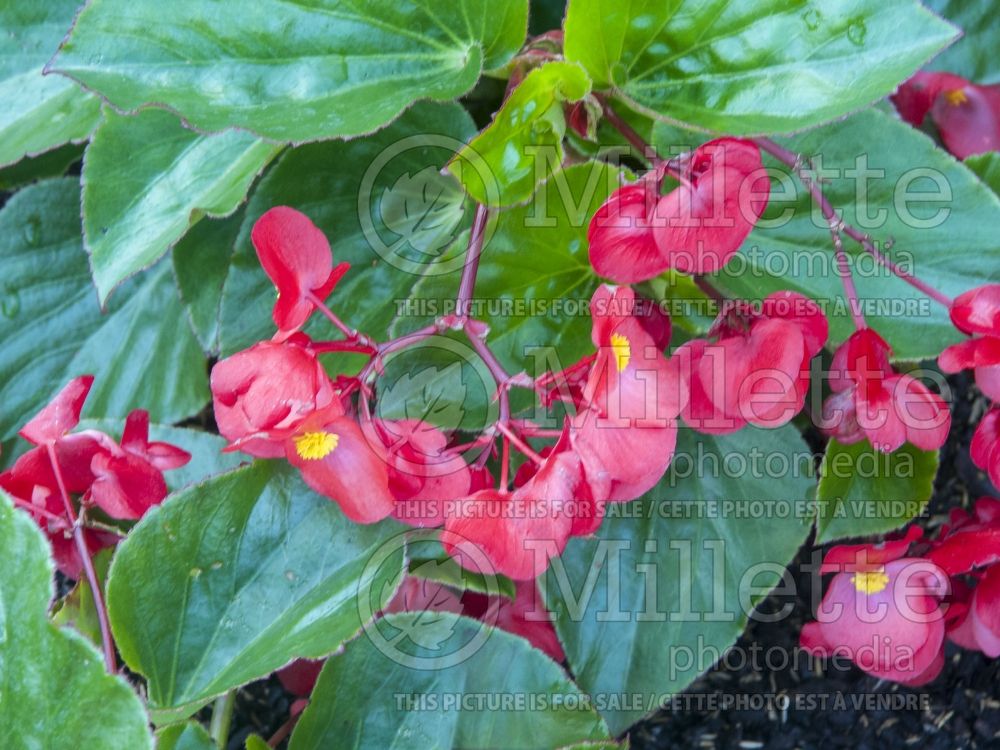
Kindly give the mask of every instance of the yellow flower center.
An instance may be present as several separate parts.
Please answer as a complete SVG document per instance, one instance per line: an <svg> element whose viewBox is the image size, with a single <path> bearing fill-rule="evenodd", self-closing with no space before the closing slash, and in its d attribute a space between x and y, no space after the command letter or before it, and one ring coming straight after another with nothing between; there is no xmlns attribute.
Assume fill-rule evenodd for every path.
<svg viewBox="0 0 1000 750"><path fill-rule="evenodd" d="M611 335L611 348L615 359L617 370L621 373L627 366L631 357L630 343L626 336L616 333Z"/></svg>
<svg viewBox="0 0 1000 750"><path fill-rule="evenodd" d="M874 571L856 572L851 579L857 590L869 595L879 593L885 589L889 581L888 575L881 568Z"/></svg>
<svg viewBox="0 0 1000 750"><path fill-rule="evenodd" d="M307 432L294 438L295 447L299 457L305 460L316 460L323 459L335 450L339 442L339 436L333 433L321 431L317 432Z"/></svg>
<svg viewBox="0 0 1000 750"><path fill-rule="evenodd" d="M967 103L968 99L964 89L956 89L954 90L946 91L944 95L948 103L953 106L958 106Z"/></svg>

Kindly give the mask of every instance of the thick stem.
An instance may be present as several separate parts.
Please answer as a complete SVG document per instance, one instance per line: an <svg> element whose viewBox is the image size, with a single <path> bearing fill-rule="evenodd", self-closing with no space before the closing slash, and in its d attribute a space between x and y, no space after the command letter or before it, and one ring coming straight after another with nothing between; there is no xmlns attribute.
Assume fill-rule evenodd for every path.
<svg viewBox="0 0 1000 750"><path fill-rule="evenodd" d="M802 183L810 192L824 216L831 225L854 240L880 263L899 278L930 298L946 307L951 307L952 302L951 298L909 273L903 270L875 247L870 237L860 230L842 221L818 184L813 181L803 166L804 160L801 155L784 148L768 138L756 138L755 141L760 148L791 168Z"/></svg>
<svg viewBox="0 0 1000 750"><path fill-rule="evenodd" d="M105 665L109 674L117 673L115 651L102 589L87 546L84 526L79 523L73 508L57 458L54 445L52 442L46 444L47 454L62 498L67 519L71 524L74 541L86 578L91 589L100 628Z"/></svg>
<svg viewBox="0 0 1000 750"><path fill-rule="evenodd" d="M236 690L231 690L216 699L213 708L210 725L210 735L219 750L225 750L228 741L235 700Z"/></svg>

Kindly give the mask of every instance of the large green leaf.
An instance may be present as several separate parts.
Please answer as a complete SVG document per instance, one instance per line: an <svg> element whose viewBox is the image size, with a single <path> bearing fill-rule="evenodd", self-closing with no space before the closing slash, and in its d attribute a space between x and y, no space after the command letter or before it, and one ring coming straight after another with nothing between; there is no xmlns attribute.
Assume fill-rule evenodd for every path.
<svg viewBox="0 0 1000 750"><path fill-rule="evenodd" d="M219 346L219 332L223 289L229 272L235 245L244 218L242 210L222 220L205 219L196 224L173 248L171 254L180 295L195 333L207 353L217 353Z"/></svg>
<svg viewBox="0 0 1000 750"><path fill-rule="evenodd" d="M557 616L556 624L571 670L584 691L609 698L602 712L616 735L657 706L662 697L681 691L729 648L745 627L749 611L780 579L786 565L806 538L811 524L809 494L813 486L810 452L793 426L773 430L747 429L730 436L713 437L682 430L673 464L663 481L640 502L611 506L597 539L572 539L560 560L555 560L546 578L546 599Z"/></svg>
<svg viewBox="0 0 1000 750"><path fill-rule="evenodd" d="M83 209L85 245L89 252L94 280L102 303L122 281L156 261L204 214L220 217L231 213L244 199L252 181L281 148L244 132L231 130L215 135L203 135L185 128L173 113L150 109L129 118L109 111L88 146L83 171Z"/></svg>
<svg viewBox="0 0 1000 750"><path fill-rule="evenodd" d="M66 178L43 182L18 192L0 212L0 261L4 270L0 311L0 437L9 438L71 378L89 372L97 377L85 407L85 416L123 418L133 408L146 408L154 421L171 423L197 413L209 399L205 359L187 324L168 265L162 263L128 284L113 301L105 315L100 312L81 240L78 181Z"/></svg>
<svg viewBox="0 0 1000 750"><path fill-rule="evenodd" d="M845 221L868 231L881 247L891 238L890 258L951 297L973 287L1000 280L1000 237L994 228L1000 224L1000 200L964 166L935 146L927 136L887 114L871 109L845 121L798 136L783 145L807 156L815 156L824 170L842 170L826 174L823 190ZM758 226L715 283L734 295L757 299L782 288L798 291L822 302L831 324L831 345L843 341L853 330L836 264L828 225L817 211L814 217L808 193L792 179L798 199L788 200L789 192L774 191L767 216L774 218L791 211L782 226ZM855 270L855 279L869 324L888 340L897 359L914 360L936 357L944 347L963 338L950 322L947 310L872 262L856 243L845 238L844 244ZM858 177L852 173L865 167L885 172Z"/></svg>
<svg viewBox="0 0 1000 750"><path fill-rule="evenodd" d="M51 0L25 3L9 0L0 4L0 102L0 166L49 150L68 142L85 140L101 118L100 100L72 82L59 77L42 75L42 68L52 55L72 24L79 0Z"/></svg>
<svg viewBox="0 0 1000 750"><path fill-rule="evenodd" d="M501 67L525 41L528 0L413 0L403 4L390 0L312 0L308 2L261 0L251 3L220 3L203 0L164 3L153 0L94 0L84 9L51 67L80 81L121 109L133 110L150 103L174 109L196 127L213 131L236 126L275 140L299 142L369 133L394 119L413 102L426 98L450 101L473 87L482 71Z"/></svg>
<svg viewBox="0 0 1000 750"><path fill-rule="evenodd" d="M567 367L593 351L587 305L599 282L589 262L587 232L589 218L620 183L622 171L599 161L560 169L535 195L531 203L499 213L495 229L484 245L474 296L483 303L471 312L491 325L488 340L493 351L510 370L558 368L542 356L535 359L531 351L540 347L553 347L562 367ZM415 286L409 304L393 324L392 333L397 336L427 324L436 315L446 311L459 286L461 267L443 274L433 265ZM446 267L466 246L457 242L439 263Z"/></svg>
<svg viewBox="0 0 1000 750"><path fill-rule="evenodd" d="M928 6L961 28L964 36L929 64L930 69L950 72L966 77L976 83L1000 83L1000 59L996 53L1000 42L1000 30L996 22L996 8L990 3L965 0L924 0Z"/></svg>
<svg viewBox="0 0 1000 750"><path fill-rule="evenodd" d="M353 265L328 302L349 324L377 338L383 336L395 312L395 302L405 299L418 271L439 256L454 234L458 234L465 210L463 193L454 178L440 174L440 169L475 130L470 118L458 105L425 103L415 106L387 128L371 136L350 141L313 144L287 151L260 182L250 198L223 296L220 336L222 354L229 354L274 334L271 312L275 298L274 286L262 271L249 237L254 222L274 205L288 205L303 211L324 231L331 244L335 261L348 261ZM331 328L318 317L312 332L330 334Z"/></svg>
<svg viewBox="0 0 1000 750"><path fill-rule="evenodd" d="M565 134L565 120L562 109L563 102L579 100L590 92L590 80L579 65L562 62L552 62L531 71L514 90L494 117L493 122L465 147L449 165L449 169L463 184L476 201L492 206L507 206L522 202L531 197L540 181L544 180L563 160L562 142Z"/></svg>
<svg viewBox="0 0 1000 750"><path fill-rule="evenodd" d="M613 89L647 114L717 132L739 134L796 131L853 112L887 95L957 35L957 30L912 0L804 0L794 3L778 0L642 0L624 4L617 0L570 0L565 27L565 53L568 60L581 62L591 75L596 88Z"/></svg>
<svg viewBox="0 0 1000 750"><path fill-rule="evenodd" d="M394 525L363 526L347 521L336 504L309 491L292 468L277 462L258 462L173 495L145 516L116 553L108 583L108 603L113 631L121 653L129 667L147 677L149 702L153 710L195 708L210 698L265 675L297 657L317 658L330 653L359 630L363 622L359 598L373 595L372 610L380 609L392 594L403 564L402 544L388 547L384 566L368 565L371 557L394 532Z"/></svg>
<svg viewBox="0 0 1000 750"><path fill-rule="evenodd" d="M908 442L895 452L888 454L875 451L867 439L847 446L830 439L820 471L821 475L817 491L818 508L817 529L817 543L823 543L846 537L857 537L884 533L903 526L920 513L932 494L933 482L938 466L937 451L921 451Z"/></svg>
<svg viewBox="0 0 1000 750"><path fill-rule="evenodd" d="M108 750L140 750L153 747L142 703L123 678L106 674L100 654L85 638L68 629L58 628L48 622L46 611L53 594L53 567L45 538L27 514L15 510L6 494L0 492L0 627L0 726L4 727L4 746L12 748L100 748Z"/></svg>
<svg viewBox="0 0 1000 750"><path fill-rule="evenodd" d="M475 642L487 625L445 612L428 619L426 612L390 615L378 623L380 645L391 641L394 652L378 650L369 636L360 638L326 663L311 699L293 734L290 750L318 750L322 748L386 748L423 750L427 748L553 748L581 741L608 739L607 727L588 705L585 697L558 666L522 639L496 629L472 655L436 669L421 667L409 659L436 659ZM501 708L503 700L522 700L525 707L513 710ZM464 698L469 702L459 707L445 702Z"/></svg>

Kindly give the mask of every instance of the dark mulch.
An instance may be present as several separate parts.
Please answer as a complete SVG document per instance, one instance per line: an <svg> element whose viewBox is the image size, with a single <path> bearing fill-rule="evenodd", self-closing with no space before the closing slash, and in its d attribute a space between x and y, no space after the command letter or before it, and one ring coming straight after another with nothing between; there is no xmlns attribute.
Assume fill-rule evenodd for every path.
<svg viewBox="0 0 1000 750"><path fill-rule="evenodd" d="M860 750L893 747L956 749L1000 747L1000 662L948 645L945 670L932 684L912 689L874 679L847 663L789 657L786 668L770 669L750 664L741 669L714 668L694 683L685 694L703 701L704 710L663 711L635 726L629 734L634 750L669 748L772 749L853 748ZM992 491L987 479L971 462L967 451L974 427L987 406L965 375L950 379L953 390L953 427L948 444L943 449L935 491L921 524L932 527L939 525L952 507L968 507L970 502ZM799 596L792 599L771 597L761 610L774 613L786 601L795 605L790 617L777 623L752 622L736 648L794 654L801 625L810 619L811 577L798 569L809 558L812 548L807 545L789 568L795 576ZM771 665L782 666L779 659L772 659Z"/></svg>

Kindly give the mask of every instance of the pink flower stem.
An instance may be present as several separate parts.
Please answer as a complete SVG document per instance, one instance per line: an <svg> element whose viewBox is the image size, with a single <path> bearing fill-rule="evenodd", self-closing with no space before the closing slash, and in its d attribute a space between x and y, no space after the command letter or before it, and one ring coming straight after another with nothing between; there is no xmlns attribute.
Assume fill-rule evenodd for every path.
<svg viewBox="0 0 1000 750"><path fill-rule="evenodd" d="M831 235L835 250L835 254L838 270L848 303L855 328L859 330L866 328L867 324L862 312L860 303L849 262L843 247L842 239L837 227L831 224Z"/></svg>
<svg viewBox="0 0 1000 750"><path fill-rule="evenodd" d="M791 168L802 183L811 193L816 203L831 226L831 231L841 232L857 242L863 249L874 257L877 261L902 280L930 298L946 307L951 307L952 302L951 298L915 276L903 270L875 247L870 236L853 226L845 223L837 214L817 183L810 177L804 166L806 161L803 156L787 149L767 138L757 138L753 140L760 148Z"/></svg>
<svg viewBox="0 0 1000 750"><path fill-rule="evenodd" d="M113 641L102 589L87 546L84 527L78 521L69 497L55 451L54 443L50 442L46 444L47 453L64 505L66 516L72 527L74 541L87 580L91 589L100 628L105 665L109 674L117 673L117 666Z"/></svg>
<svg viewBox="0 0 1000 750"><path fill-rule="evenodd" d="M470 313L470 305L473 294L485 237L485 232L489 217L489 212L485 205L477 204L472 226L464 265L456 300L456 314L466 318Z"/></svg>
<svg viewBox="0 0 1000 750"><path fill-rule="evenodd" d="M541 465L544 459L537 453L525 442L518 437L508 424L498 423L497 428L516 448L537 465Z"/></svg>
<svg viewBox="0 0 1000 750"><path fill-rule="evenodd" d="M321 312L346 338L349 342L353 342L374 349L374 345L367 336L348 326L313 293L309 292L307 297Z"/></svg>
<svg viewBox="0 0 1000 750"><path fill-rule="evenodd" d="M511 420L511 426L527 436L541 438L559 438L562 434L563 430L559 429L546 428L542 428L527 420Z"/></svg>

